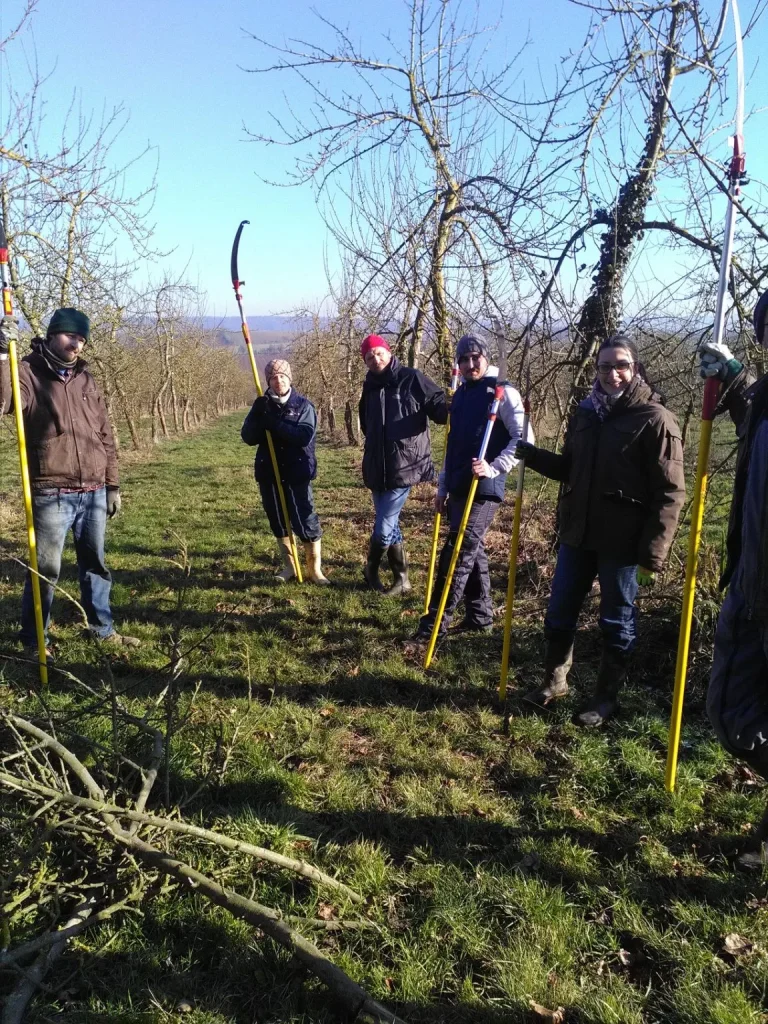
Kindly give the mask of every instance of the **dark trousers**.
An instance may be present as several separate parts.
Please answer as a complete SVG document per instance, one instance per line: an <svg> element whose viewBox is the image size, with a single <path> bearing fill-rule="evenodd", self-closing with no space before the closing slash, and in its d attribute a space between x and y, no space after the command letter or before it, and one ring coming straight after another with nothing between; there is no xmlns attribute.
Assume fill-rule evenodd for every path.
<svg viewBox="0 0 768 1024"><path fill-rule="evenodd" d="M635 600L638 588L636 576L637 565L572 546L561 544L559 551L549 602L544 622L545 630L575 632L580 611L596 577L600 585L600 600L599 623L605 647L625 653L632 651L636 638L636 617Z"/></svg>
<svg viewBox="0 0 768 1024"><path fill-rule="evenodd" d="M733 581L727 593L719 616L715 639L713 661L707 697L707 709L710 721L721 744L733 755L741 758L764 777L768 779L768 629L765 624L749 619L746 604L737 580Z"/></svg>
<svg viewBox="0 0 768 1024"><path fill-rule="evenodd" d="M315 510L311 482L282 484L292 530L301 541L310 541L319 540L322 535L319 518ZM280 538L288 535L288 530L283 517L277 486L273 481L263 481L258 484L264 509L274 536Z"/></svg>
<svg viewBox="0 0 768 1024"><path fill-rule="evenodd" d="M463 597L465 604L465 618L468 623L480 628L492 625L493 612L488 561L483 541L499 505L493 501L475 501L472 506L441 624L441 632L447 630L458 605ZM462 500L449 499L447 510L449 525L449 533L441 552L431 598L429 611L421 620L422 624L432 626L434 622L457 539L459 529L465 506Z"/></svg>

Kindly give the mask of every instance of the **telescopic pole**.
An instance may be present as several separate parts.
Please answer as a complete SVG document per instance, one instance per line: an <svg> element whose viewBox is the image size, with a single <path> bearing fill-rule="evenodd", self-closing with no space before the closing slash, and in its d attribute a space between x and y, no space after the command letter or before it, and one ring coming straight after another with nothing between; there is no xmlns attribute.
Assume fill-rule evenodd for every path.
<svg viewBox="0 0 768 1024"><path fill-rule="evenodd" d="M45 690L48 686L47 658L38 567L37 552L25 434L18 368L18 356L15 340L11 340L9 346L9 361L23 498L26 521L30 578L32 591L41 685ZM2 284L3 316L14 318L14 314L8 258L8 247L3 222L0 216L0 279Z"/></svg>
<svg viewBox="0 0 768 1024"><path fill-rule="evenodd" d="M241 327L249 358L257 394L262 397L263 391L253 350L249 328L244 314L240 289L246 282L239 279L238 266L238 252L240 239L244 225L249 224L249 220L243 220L238 227L233 245L231 257L231 276L241 320ZM266 438L284 522L288 532L295 572L298 582L303 582L303 578L298 553L297 544L292 530L273 440L270 432L266 430Z"/></svg>
<svg viewBox="0 0 768 1024"><path fill-rule="evenodd" d="M433 588L441 521L441 512L436 512L434 521L424 608L424 615L428 614ZM449 408L458 386L458 367L455 363L452 368L451 375ZM445 471L449 434L450 436L450 410L445 432L445 445L442 462L442 471Z"/></svg>
<svg viewBox="0 0 768 1024"><path fill-rule="evenodd" d="M473 475L456 539L431 635L427 649L424 664L425 670L430 667L433 657L443 616L447 602L453 577L459 556L478 483L478 478ZM497 384L494 393L494 398L489 410L485 431L477 458L481 460L485 458L491 434L498 412L499 407L504 396L504 384Z"/></svg>
<svg viewBox="0 0 768 1024"><path fill-rule="evenodd" d="M503 646L498 695L501 702L506 700L511 640L511 628L516 586L516 580L525 474L525 459L520 459L518 463L518 475L513 520L513 526L510 547ZM522 441L527 442L530 420L530 366L527 367L526 390L523 402L524 415L522 430Z"/></svg>
<svg viewBox="0 0 768 1024"><path fill-rule="evenodd" d="M712 430L719 389L718 378L712 377L705 382L695 486L692 506L682 612L680 623L672 712L670 722L668 751L664 784L669 792L675 791L685 686L687 674L699 552L708 479L708 464ZM743 51L741 27L737 0L731 0L736 42L738 93L735 133L732 140L733 150L729 171L728 205L725 224L725 235L722 249L713 336L714 344L722 344L725 324L725 306L732 256L736 206L745 172L745 157L743 135L744 105Z"/></svg>

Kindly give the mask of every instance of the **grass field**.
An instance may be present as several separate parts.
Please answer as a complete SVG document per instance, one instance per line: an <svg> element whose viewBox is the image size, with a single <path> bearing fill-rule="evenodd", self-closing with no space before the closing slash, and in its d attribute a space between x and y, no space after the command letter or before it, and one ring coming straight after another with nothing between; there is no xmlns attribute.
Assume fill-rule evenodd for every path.
<svg viewBox="0 0 768 1024"><path fill-rule="evenodd" d="M764 803L756 779L719 749L703 716L703 693L713 608L703 603L694 650L677 794L665 793L663 774L679 606L679 580L674 570L643 603L641 641L620 717L600 732L581 732L569 722L576 703L593 682L600 645L591 604L577 643L573 696L547 712L529 709L512 690L510 736L505 737L495 693L501 650L501 618L492 636L447 640L428 674L407 639L420 613L431 520L430 488L416 488L402 518L416 587L403 602L362 590L360 570L371 518L369 496L359 482L359 451L323 444L316 497L325 532L325 567L333 588L273 584L273 547L252 478L251 451L239 442L239 414L143 456L129 456L123 469L124 512L108 529L108 559L115 576L113 603L119 630L142 638L142 647L112 661L116 693L135 716L158 717L174 650L184 653L167 785L169 801L190 821L311 861L364 895L363 915L379 929L322 934L317 941L336 963L409 1022L494 1024L543 1021L593 1024L745 1024L768 1020L768 901L763 878L733 871L732 853ZM133 910L77 937L46 980L30 1020L157 1022L176 1020L179 999L188 999L193 1024L320 1024L341 1019L326 991L290 955L191 891L154 882ZM58 598L54 610L58 662L91 690L53 674L50 696L41 697L29 669L12 659L22 572L10 558L23 552L10 434L4 429L0 511L2 648L0 706L52 724L80 720L82 732L109 737L104 670L92 645L81 637L75 608ZM529 481L512 657L514 685L526 688L540 679L543 613L553 566L551 493ZM302 917L360 917L338 894L181 838L169 847L238 892ZM54 917L50 894L74 866L50 837L34 858L34 873L15 880L12 853L0 853L3 907L12 947L41 932ZM510 511L506 506L488 537L496 604L503 606ZM27 825L6 792L0 841ZM18 983L16 973L0 972L0 996ZM61 580L75 592L71 555ZM162 785L149 806L161 805Z"/></svg>

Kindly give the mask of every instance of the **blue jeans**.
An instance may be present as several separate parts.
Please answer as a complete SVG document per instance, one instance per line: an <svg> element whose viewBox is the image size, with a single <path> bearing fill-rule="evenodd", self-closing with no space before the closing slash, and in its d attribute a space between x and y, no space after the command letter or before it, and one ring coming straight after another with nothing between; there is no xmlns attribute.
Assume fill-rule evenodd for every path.
<svg viewBox="0 0 768 1024"><path fill-rule="evenodd" d="M399 517L406 500L410 491L410 487L403 487L385 491L371 491L375 510L375 521L372 535L372 539L380 543L384 546L401 543L403 539L399 524Z"/></svg>
<svg viewBox="0 0 768 1024"><path fill-rule="evenodd" d="M604 647L627 653L633 649L636 639L636 610L634 604L638 589L636 575L637 565L561 543L548 607L544 622L545 630L575 631L580 611L596 577L600 585L600 600L599 623L603 636Z"/></svg>
<svg viewBox="0 0 768 1024"><path fill-rule="evenodd" d="M114 630L109 600L112 577L105 565L104 540L107 516L106 488L97 491L72 493L33 494L33 510L39 574L56 584L60 574L62 553L67 533L72 528L79 573L81 601L93 634L102 639L110 635ZM22 621L20 637L23 643L31 645L37 643L30 573L27 573L22 600ZM44 626L47 634L54 590L41 578L40 587Z"/></svg>

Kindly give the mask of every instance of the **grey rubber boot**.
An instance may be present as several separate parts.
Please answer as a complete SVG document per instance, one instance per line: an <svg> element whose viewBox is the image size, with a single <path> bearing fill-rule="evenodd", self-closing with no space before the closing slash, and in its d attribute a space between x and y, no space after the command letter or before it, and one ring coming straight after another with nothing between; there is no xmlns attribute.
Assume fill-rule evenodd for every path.
<svg viewBox="0 0 768 1024"><path fill-rule="evenodd" d="M601 658L594 695L584 706L574 719L576 724L590 728L598 727L614 715L618 707L618 694L626 678L627 672L628 653L617 649L605 648Z"/></svg>
<svg viewBox="0 0 768 1024"><path fill-rule="evenodd" d="M363 569L363 575L367 583L370 588L379 592L384 592L385 588L381 582L379 575L379 569L382 558L388 547L373 539L370 540L366 564Z"/></svg>
<svg viewBox="0 0 768 1024"><path fill-rule="evenodd" d="M393 585L385 591L388 596L398 596L412 589L408 576L406 555L402 541L389 546L387 554L389 566L393 574L394 580Z"/></svg>
<svg viewBox="0 0 768 1024"><path fill-rule="evenodd" d="M544 679L542 685L525 695L526 700L544 706L556 699L564 697L568 692L567 676L573 661L573 649L575 633L570 630L545 630L545 635L547 643L544 662Z"/></svg>

